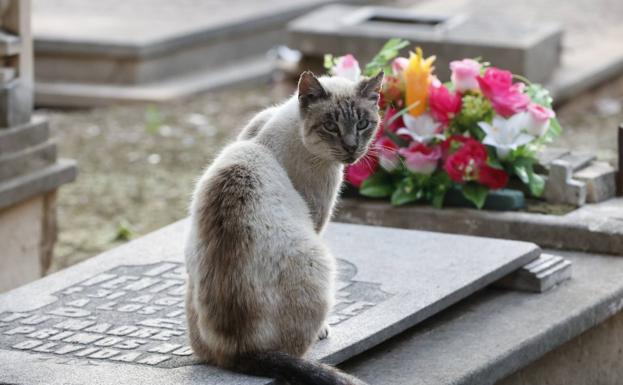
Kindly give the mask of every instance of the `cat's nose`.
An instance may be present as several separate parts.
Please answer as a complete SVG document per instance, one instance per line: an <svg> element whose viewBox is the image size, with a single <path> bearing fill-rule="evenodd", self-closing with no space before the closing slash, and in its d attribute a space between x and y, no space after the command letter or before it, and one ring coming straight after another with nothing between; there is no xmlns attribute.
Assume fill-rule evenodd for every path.
<svg viewBox="0 0 623 385"><path fill-rule="evenodd" d="M343 143L342 145L345 151L349 153L350 154L354 154L357 149L357 145L355 144L349 144Z"/></svg>
<svg viewBox="0 0 623 385"><path fill-rule="evenodd" d="M342 142L342 146L344 150L350 154L353 154L356 150L358 146L357 145L357 141L355 137L351 135L345 135L343 138Z"/></svg>

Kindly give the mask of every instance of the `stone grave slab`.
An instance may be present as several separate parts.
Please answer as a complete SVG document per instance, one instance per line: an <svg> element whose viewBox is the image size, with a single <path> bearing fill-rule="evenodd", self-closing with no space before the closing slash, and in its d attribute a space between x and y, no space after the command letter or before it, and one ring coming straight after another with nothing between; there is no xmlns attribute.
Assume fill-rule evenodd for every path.
<svg viewBox="0 0 623 385"><path fill-rule="evenodd" d="M239 375L197 363L187 345L185 334L183 242L189 221L184 220L77 265L0 296L0 360L4 369L0 373L0 383L38 384L131 383L167 384L267 384L269 380ZM378 344L451 305L538 257L541 249L530 243L345 224L330 224L325 235L330 248L339 261L339 274L336 306L329 320L332 330L330 337L313 345L309 357L331 363L339 363Z"/></svg>
<svg viewBox="0 0 623 385"><path fill-rule="evenodd" d="M33 32L35 41L36 104L59 106L89 106L132 101L146 101L157 102L185 96L230 84L268 78L274 67L265 54L274 46L286 43L285 24L303 13L338 0L272 0L269 6L264 2L252 0L190 0L179 2L160 0L111 0L100 2L86 2L78 0L33 0ZM229 71L229 66L238 66L234 74Z"/></svg>
<svg viewBox="0 0 623 385"><path fill-rule="evenodd" d="M479 13L433 13L421 12L415 9L403 9L388 7L361 7L338 5L330 5L296 19L289 25L290 45L300 50L311 61L320 62L325 53L339 55L354 53L361 62L366 63L374 56L388 39L399 37L410 41L413 46L420 46L427 55L436 55L437 59L435 63L436 73L441 79L450 79L449 61L465 57L480 57L500 67L525 76L536 82L544 82L551 76L559 63L562 32L558 25L547 22L527 23L522 19L493 18Z"/></svg>

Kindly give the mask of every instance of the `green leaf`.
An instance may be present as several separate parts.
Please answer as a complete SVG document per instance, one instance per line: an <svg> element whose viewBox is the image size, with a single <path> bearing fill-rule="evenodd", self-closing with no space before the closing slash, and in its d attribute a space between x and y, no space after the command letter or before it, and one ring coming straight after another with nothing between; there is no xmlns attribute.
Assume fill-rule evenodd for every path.
<svg viewBox="0 0 623 385"><path fill-rule="evenodd" d="M545 182L544 178L540 175L533 172L530 175L530 179L528 185L530 191L533 196L538 197L542 196L543 192L544 192Z"/></svg>
<svg viewBox="0 0 623 385"><path fill-rule="evenodd" d="M394 189L393 183L390 175L383 171L378 171L363 181L358 193L364 196L375 198L383 198L391 196Z"/></svg>
<svg viewBox="0 0 623 385"><path fill-rule="evenodd" d="M398 186L391 196L391 205L401 205L412 202L416 201L422 197L422 190L418 188L414 185L414 181L410 178L406 176L398 185Z"/></svg>
<svg viewBox="0 0 623 385"><path fill-rule="evenodd" d="M388 130L385 130L384 133L387 136L397 145L400 147L407 147L409 144L406 140L402 138L398 135Z"/></svg>
<svg viewBox="0 0 623 385"><path fill-rule="evenodd" d="M526 93L534 103L541 105L548 108L551 108L553 100L548 90L543 87L542 85L534 83L530 83L525 89Z"/></svg>
<svg viewBox="0 0 623 385"><path fill-rule="evenodd" d="M524 184L528 185L530 181L530 176L525 164L514 164L513 166L513 170L515 174Z"/></svg>
<svg viewBox="0 0 623 385"><path fill-rule="evenodd" d="M323 65L325 70L328 72L331 70L335 63L335 58L330 54L325 54L324 57L324 61Z"/></svg>
<svg viewBox="0 0 623 385"><path fill-rule="evenodd" d="M398 55L401 49L409 45L409 41L398 38L393 38L388 40L374 58L367 64L364 70L364 75L369 76L374 76L381 70L388 70L389 62Z"/></svg>
<svg viewBox="0 0 623 385"><path fill-rule="evenodd" d="M484 205L489 190L487 187L477 183L471 182L462 186L462 190L464 197L474 204L480 210Z"/></svg>

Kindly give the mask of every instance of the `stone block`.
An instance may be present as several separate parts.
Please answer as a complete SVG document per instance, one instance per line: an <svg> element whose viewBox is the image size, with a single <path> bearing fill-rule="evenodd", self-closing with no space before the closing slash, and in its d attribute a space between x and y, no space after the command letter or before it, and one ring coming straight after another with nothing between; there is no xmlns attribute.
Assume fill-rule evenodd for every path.
<svg viewBox="0 0 623 385"><path fill-rule="evenodd" d="M0 30L0 56L6 57L7 56L13 56L19 54L21 50L21 41L19 37L4 30Z"/></svg>
<svg viewBox="0 0 623 385"><path fill-rule="evenodd" d="M572 165L568 162L561 160L555 160L550 165L550 171L545 186L544 196L547 201L551 203L558 203L569 204L577 206L581 206L585 204L586 200L586 183L572 179Z"/></svg>
<svg viewBox="0 0 623 385"><path fill-rule="evenodd" d="M5 129L0 129L0 158L10 153L18 152L33 146L35 146L47 141L50 136L48 121L44 118L40 116L34 116L31 121L23 125L18 126Z"/></svg>
<svg viewBox="0 0 623 385"><path fill-rule="evenodd" d="M56 160L57 152L55 141L49 140L48 141L21 151L0 156L0 182L25 174L41 169L53 164Z"/></svg>
<svg viewBox="0 0 623 385"><path fill-rule="evenodd" d="M412 46L420 46L428 55L436 55L436 73L442 79L450 79L449 61L464 57L479 57L497 66L525 76L536 82L543 82L551 76L559 62L562 33L560 27L551 23L530 23L525 20L493 18L475 13L467 14L429 14L410 9L401 9L385 7L358 7L334 5L324 7L291 22L289 26L290 46L302 51L305 56L320 61L324 53L339 55L355 53L361 62L368 62L389 38L397 37L409 40Z"/></svg>
<svg viewBox="0 0 623 385"><path fill-rule="evenodd" d="M586 198L587 202L594 203L601 202L613 198L616 194L616 180L617 172L609 163L605 162L596 161L574 173L573 178L583 182L586 184L587 195Z"/></svg>
<svg viewBox="0 0 623 385"><path fill-rule="evenodd" d="M0 296L0 361L6 364L7 370L0 371L0 383L44 383L51 385L140 383L161 384L171 383L232 384L270 384L271 380L238 375L206 365L199 365L188 347L185 332L184 298L186 269L183 264L183 239L190 223L185 220L57 273L42 280ZM328 320L333 329L329 338L315 343L307 357L335 364L365 351L468 296L539 256L541 250L534 244L463 236L330 223L325 233L329 249L338 259L338 278L336 288L336 304Z"/></svg>
<svg viewBox="0 0 623 385"><path fill-rule="evenodd" d="M49 258L51 251L51 246L54 242L56 226L55 219L54 194L43 194L8 208L0 209L0 239L4 240L0 249L0 293L40 278L49 266Z"/></svg>
<svg viewBox="0 0 623 385"><path fill-rule="evenodd" d="M549 254L542 254L537 260L533 261L508 275L499 281L494 286L509 289L541 293L549 290L570 278L572 274L572 265L570 261L562 257Z"/></svg>
<svg viewBox="0 0 623 385"><path fill-rule="evenodd" d="M33 88L27 83L18 78L7 83L0 85L0 130L4 127L12 127L24 124L30 121L32 112L33 100Z"/></svg>

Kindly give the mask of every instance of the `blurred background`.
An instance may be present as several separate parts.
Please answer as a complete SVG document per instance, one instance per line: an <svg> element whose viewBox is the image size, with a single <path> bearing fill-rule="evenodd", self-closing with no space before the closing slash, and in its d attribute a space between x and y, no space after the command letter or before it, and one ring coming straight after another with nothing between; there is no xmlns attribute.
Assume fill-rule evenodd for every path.
<svg viewBox="0 0 623 385"><path fill-rule="evenodd" d="M56 271L185 217L193 184L203 168L256 112L291 95L297 74L304 69L322 70L321 52L339 55L368 46L361 58L378 49L387 36L399 35L438 57L438 63L466 56L457 46L484 47L482 58L504 67L503 60L521 64L553 91L556 112L565 131L553 146L586 151L613 165L617 162L616 128L623 118L623 2L617 0L531 0L519 2L472 0L397 0L393 1L259 0L103 0L98 2L74 0L33 0L30 5L35 115L49 120L50 135L56 142L59 158L76 159L79 172L75 181L59 188L52 205L56 206L57 240L49 254L48 272ZM530 64L529 59L516 53L544 48L554 58L545 64ZM360 8L369 5L395 8L400 11L361 12ZM458 37L451 30L459 25L464 28Z"/></svg>

